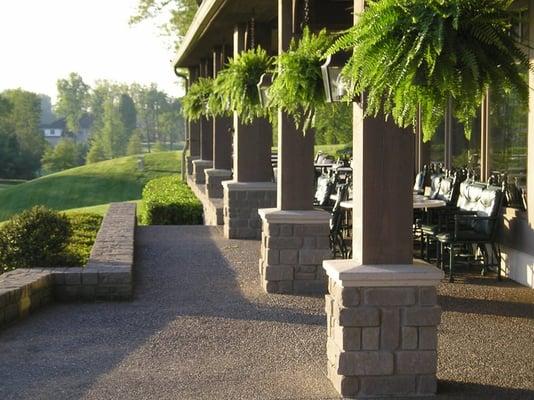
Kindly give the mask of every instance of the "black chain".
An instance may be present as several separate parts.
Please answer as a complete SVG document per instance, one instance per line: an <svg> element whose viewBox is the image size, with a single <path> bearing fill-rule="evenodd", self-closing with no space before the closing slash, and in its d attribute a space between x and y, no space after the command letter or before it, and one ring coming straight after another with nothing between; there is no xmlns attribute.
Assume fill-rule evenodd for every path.
<svg viewBox="0 0 534 400"><path fill-rule="evenodd" d="M310 7L309 0L305 0L304 5L304 12L303 21L305 26L309 25L310 15Z"/></svg>
<svg viewBox="0 0 534 400"><path fill-rule="evenodd" d="M256 48L255 47L255 20L253 16L250 21L250 33L251 37L250 38L250 44L252 49Z"/></svg>

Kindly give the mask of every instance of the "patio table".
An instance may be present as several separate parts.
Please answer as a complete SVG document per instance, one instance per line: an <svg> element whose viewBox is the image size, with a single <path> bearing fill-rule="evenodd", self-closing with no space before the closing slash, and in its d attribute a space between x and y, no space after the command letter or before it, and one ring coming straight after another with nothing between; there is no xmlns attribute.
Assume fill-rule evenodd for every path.
<svg viewBox="0 0 534 400"><path fill-rule="evenodd" d="M414 196L413 204L413 208L417 209L430 208L435 208L444 207L446 204L446 202L441 200L434 200L426 198L423 196ZM348 200L346 201L342 201L340 204L341 207L347 209L353 209L353 200Z"/></svg>

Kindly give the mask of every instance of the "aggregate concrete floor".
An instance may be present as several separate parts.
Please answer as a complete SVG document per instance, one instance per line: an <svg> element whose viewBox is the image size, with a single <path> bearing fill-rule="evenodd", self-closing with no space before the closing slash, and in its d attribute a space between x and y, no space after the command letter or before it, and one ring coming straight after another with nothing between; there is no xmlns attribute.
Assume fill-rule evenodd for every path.
<svg viewBox="0 0 534 400"><path fill-rule="evenodd" d="M136 249L136 291L134 301L126 303L55 304L0 332L0 399L302 399L339 399L325 375L325 321L322 297L267 295L260 289L258 269L259 243L255 241L224 240L216 227L142 227L138 229ZM453 284L443 283L439 289L444 314L439 337L439 399L534 399L534 291L509 282L496 282L492 279L463 275Z"/></svg>

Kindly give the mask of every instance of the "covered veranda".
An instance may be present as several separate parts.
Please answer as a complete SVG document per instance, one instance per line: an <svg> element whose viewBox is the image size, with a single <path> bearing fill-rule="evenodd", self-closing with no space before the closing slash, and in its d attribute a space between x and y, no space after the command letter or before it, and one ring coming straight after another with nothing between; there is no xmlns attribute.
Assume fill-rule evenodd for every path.
<svg viewBox="0 0 534 400"><path fill-rule="evenodd" d="M423 145L419 129L401 129L381 118L365 117L361 104L353 105L352 218L352 259L325 261L331 258L328 242L330 214L314 208L313 130L303 135L284 112L278 111L277 138L277 168L274 176L271 162L272 128L267 120L258 118L250 124L243 123L235 112L232 121L225 117L203 118L197 123L190 123L189 183L204 203L207 223L222 225L225 237L232 239L262 239L259 264L261 285L269 293L307 294L327 292L326 301L328 336L328 375L338 392L346 396L368 396L374 393L361 391L373 382L382 395L436 393L436 346L407 345L410 331L420 339L428 334L435 344L441 309L436 304L435 288L444 274L436 268L414 258L413 176L429 158L428 147ZM176 66L188 68L192 83L199 76L216 77L230 54L237 55L260 44L272 56L287 51L291 39L300 37L303 24L316 31L323 28L333 31L345 29L353 25L353 16L364 9L364 1L306 1L284 0L265 2L248 2L205 0L202 4L178 54ZM361 344L368 340L378 343L368 346Z"/></svg>

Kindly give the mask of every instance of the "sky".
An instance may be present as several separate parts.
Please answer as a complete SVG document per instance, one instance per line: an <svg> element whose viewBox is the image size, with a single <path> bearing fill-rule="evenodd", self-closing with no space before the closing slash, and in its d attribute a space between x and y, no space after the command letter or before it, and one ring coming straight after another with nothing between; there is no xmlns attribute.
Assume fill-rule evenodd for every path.
<svg viewBox="0 0 534 400"><path fill-rule="evenodd" d="M82 76L84 82L92 86L97 79L105 79L118 82L148 84L155 81L159 88L172 96L181 96L181 90L172 68L172 61L175 55L168 38L161 36L157 27L158 21L146 21L131 27L127 20L135 11L137 0L0 0L0 91L19 87L26 90L51 96L54 103L56 96L56 80L68 77L70 72L76 72Z"/></svg>

